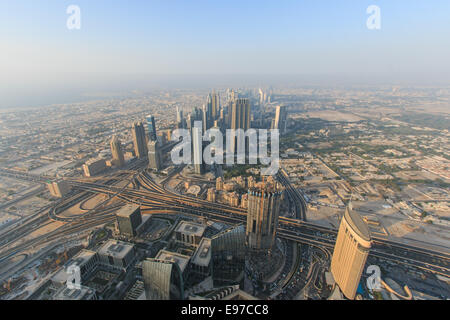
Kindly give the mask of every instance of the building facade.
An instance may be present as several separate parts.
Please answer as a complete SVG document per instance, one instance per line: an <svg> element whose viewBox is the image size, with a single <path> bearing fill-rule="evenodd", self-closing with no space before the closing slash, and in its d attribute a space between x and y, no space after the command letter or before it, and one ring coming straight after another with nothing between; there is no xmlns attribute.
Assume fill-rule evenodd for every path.
<svg viewBox="0 0 450 320"><path fill-rule="evenodd" d="M349 299L354 299L371 245L371 239L368 227L359 214L352 210L351 204L346 209L341 221L333 254L331 264L331 271L334 279L345 296Z"/></svg>

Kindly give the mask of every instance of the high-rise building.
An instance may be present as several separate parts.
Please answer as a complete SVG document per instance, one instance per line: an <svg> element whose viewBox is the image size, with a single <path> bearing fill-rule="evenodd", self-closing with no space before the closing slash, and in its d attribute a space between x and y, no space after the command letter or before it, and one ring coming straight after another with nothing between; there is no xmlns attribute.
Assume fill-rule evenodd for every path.
<svg viewBox="0 0 450 320"><path fill-rule="evenodd" d="M277 106L276 108L276 112L273 127L273 129L279 129L281 134L286 132L287 120L287 114L286 107L284 106Z"/></svg>
<svg viewBox="0 0 450 320"><path fill-rule="evenodd" d="M132 126L132 134L134 146L135 154L137 158L141 159L147 157L148 150L147 149L147 140L145 134L145 130L144 126L142 122L135 122Z"/></svg>
<svg viewBox="0 0 450 320"><path fill-rule="evenodd" d="M52 196L56 197L61 198L68 194L71 190L71 188L66 181L62 180L57 180L59 181L48 182L47 185L49 191Z"/></svg>
<svg viewBox="0 0 450 320"><path fill-rule="evenodd" d="M207 104L208 108L207 109L209 113L211 120L212 121L217 120L217 119L219 116L220 108L219 95L215 93L214 89L213 92L209 94L207 100Z"/></svg>
<svg viewBox="0 0 450 320"><path fill-rule="evenodd" d="M176 110L176 116L177 128L181 129L186 127L185 125L185 121L183 117L183 112L177 105Z"/></svg>
<svg viewBox="0 0 450 320"><path fill-rule="evenodd" d="M155 120L154 116L150 115L147 115L146 117L149 140L150 141L156 141L157 139L157 135L156 131Z"/></svg>
<svg viewBox="0 0 450 320"><path fill-rule="evenodd" d="M106 170L106 163L104 159L98 158L94 158L96 159L91 159L87 161L83 165L83 170L86 177L89 177L94 176Z"/></svg>
<svg viewBox="0 0 450 320"><path fill-rule="evenodd" d="M122 167L125 163L124 155L121 147L121 143L119 139L116 135L114 135L110 143L111 150L114 163L119 167Z"/></svg>
<svg viewBox="0 0 450 320"><path fill-rule="evenodd" d="M334 279L345 296L349 299L354 299L371 245L371 239L369 230L367 225L358 213L352 210L351 203L346 209L341 221L333 253L331 264L331 269Z"/></svg>
<svg viewBox="0 0 450 320"><path fill-rule="evenodd" d="M192 136L193 156L195 173L199 174L203 174L205 169L205 165L203 161L203 141L201 125L203 123L199 121L194 122L194 127L192 130Z"/></svg>
<svg viewBox="0 0 450 320"><path fill-rule="evenodd" d="M247 224L246 231L246 240L248 248L255 251L266 251L271 249L274 243L277 229L280 206L281 193L277 189L265 184L261 190L257 189L249 189L248 194Z"/></svg>
<svg viewBox="0 0 450 320"><path fill-rule="evenodd" d="M133 237L137 234L137 229L142 222L142 218L140 209L139 205L131 204L127 204L119 210L116 214L116 218L120 234Z"/></svg>
<svg viewBox="0 0 450 320"><path fill-rule="evenodd" d="M231 101L231 129L243 129L244 131L250 128L250 102L248 98L236 98Z"/></svg>
<svg viewBox="0 0 450 320"><path fill-rule="evenodd" d="M142 273L144 282L145 294L147 300L167 300L184 299L184 283L182 273L178 265L175 261L148 258L142 262Z"/></svg>
<svg viewBox="0 0 450 320"><path fill-rule="evenodd" d="M162 166L161 152L160 150L158 141L150 141L148 144L148 152L149 168L157 170L161 170Z"/></svg>
<svg viewBox="0 0 450 320"><path fill-rule="evenodd" d="M235 98L233 93L230 103L229 113L231 109L230 128L235 130L239 129L243 129L245 131L250 128L250 102L248 98ZM231 140L231 146L227 146L227 151L234 153L236 152L237 141L239 141L239 137L235 137L235 138Z"/></svg>

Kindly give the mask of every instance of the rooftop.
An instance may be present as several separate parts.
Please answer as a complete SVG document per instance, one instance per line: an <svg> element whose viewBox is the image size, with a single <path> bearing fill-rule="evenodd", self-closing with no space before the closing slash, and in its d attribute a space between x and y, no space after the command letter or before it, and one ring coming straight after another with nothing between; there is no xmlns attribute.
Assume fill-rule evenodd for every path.
<svg viewBox="0 0 450 320"><path fill-rule="evenodd" d="M202 238L197 249L194 254L192 258L192 263L193 263L200 266L208 266L209 263L211 259L211 239L207 238Z"/></svg>
<svg viewBox="0 0 450 320"><path fill-rule="evenodd" d="M113 258L122 259L134 248L134 245L126 242L114 240L109 240L97 251L101 255L112 256Z"/></svg>
<svg viewBox="0 0 450 320"><path fill-rule="evenodd" d="M159 260L176 263L182 272L185 270L188 264L191 257L186 255L184 255L174 252L172 252L164 250L160 250L155 258L155 260Z"/></svg>
<svg viewBox="0 0 450 320"><path fill-rule="evenodd" d="M203 234L206 228L204 225L196 223L184 221L181 221L178 225L176 229L176 232L178 232L195 236L197 236L201 237Z"/></svg>
<svg viewBox="0 0 450 320"><path fill-rule="evenodd" d="M351 204L350 206L346 208L344 216L346 220L353 230L362 238L367 241L371 241L370 234L367 224L364 221L360 214L359 214L355 211L352 209Z"/></svg>
<svg viewBox="0 0 450 320"><path fill-rule="evenodd" d="M127 218L135 212L140 209L140 206L135 204L127 204L121 208L116 214L118 216Z"/></svg>

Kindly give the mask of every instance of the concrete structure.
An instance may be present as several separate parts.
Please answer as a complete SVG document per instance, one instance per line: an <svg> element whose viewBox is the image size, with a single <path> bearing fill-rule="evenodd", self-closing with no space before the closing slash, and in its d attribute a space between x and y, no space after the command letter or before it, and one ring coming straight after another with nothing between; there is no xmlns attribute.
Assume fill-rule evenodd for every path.
<svg viewBox="0 0 450 320"><path fill-rule="evenodd" d="M271 249L274 243L278 224L279 210L280 212L281 193L275 190L269 191L265 187L263 190L253 189L249 189L248 196L247 221L246 234L246 242L249 249L258 251L259 250L265 251Z"/></svg>
<svg viewBox="0 0 450 320"><path fill-rule="evenodd" d="M84 165L83 163L83 167L84 175L87 177L91 177L96 175L105 171L107 167L104 159L89 159Z"/></svg>
<svg viewBox="0 0 450 320"><path fill-rule="evenodd" d="M119 210L116 214L117 223L119 228L120 234L133 237L136 236L138 227L142 222L142 217L139 205L131 204L127 204Z"/></svg>
<svg viewBox="0 0 450 320"><path fill-rule="evenodd" d="M219 117L220 109L220 99L218 94L213 90L213 92L208 95L207 102L207 108L210 113L211 118L213 121L217 119Z"/></svg>
<svg viewBox="0 0 450 320"><path fill-rule="evenodd" d="M108 240L98 251L99 258L99 262L104 266L110 268L118 270L127 270L134 260L135 258L135 249L133 244L121 241L113 240Z"/></svg>
<svg viewBox="0 0 450 320"><path fill-rule="evenodd" d="M135 153L136 157L140 159L143 158L147 157L148 150L147 149L147 140L145 134L145 130L144 126L142 122L135 122L132 126L132 134Z"/></svg>
<svg viewBox="0 0 450 320"><path fill-rule="evenodd" d="M163 261L175 263L178 267L180 271L184 278L186 274L187 276L189 262L191 258L190 256L185 255L175 252L173 252L165 250L160 250L156 256L155 259L159 261Z"/></svg>
<svg viewBox="0 0 450 320"><path fill-rule="evenodd" d="M121 147L121 143L117 136L114 135L110 143L112 157L114 164L118 166L118 167L122 167L125 163L124 155Z"/></svg>
<svg viewBox="0 0 450 320"><path fill-rule="evenodd" d="M189 245L198 245L200 242L204 232L206 228L204 225L196 223L185 221L180 221L175 230L176 240Z"/></svg>
<svg viewBox="0 0 450 320"><path fill-rule="evenodd" d="M346 209L343 217L341 221L333 254L331 264L331 272L336 282L344 295L349 299L354 299L371 245L371 239L369 230L367 225L358 213L352 210L351 203Z"/></svg>

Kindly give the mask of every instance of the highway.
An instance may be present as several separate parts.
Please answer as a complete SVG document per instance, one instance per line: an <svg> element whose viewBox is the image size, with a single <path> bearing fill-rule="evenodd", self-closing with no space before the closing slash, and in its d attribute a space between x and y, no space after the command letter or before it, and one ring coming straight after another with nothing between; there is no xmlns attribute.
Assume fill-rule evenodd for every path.
<svg viewBox="0 0 450 320"><path fill-rule="evenodd" d="M246 211L242 209L187 196L176 194L166 190L152 181L148 174L143 171L137 178L140 189L122 188L120 191L117 187L93 183L73 182L73 186L82 190L114 196L124 201L141 205L144 213L150 213L155 210L162 212L168 209L173 212L206 217L212 220L229 223L242 223L246 221ZM373 247L370 254L376 257L416 267L450 277L450 271L449 267L450 257L447 253L440 252L374 237L373 242ZM337 231L333 229L314 225L298 219L292 219L280 216L277 236L282 238L302 243L310 244L327 247L333 249Z"/></svg>

